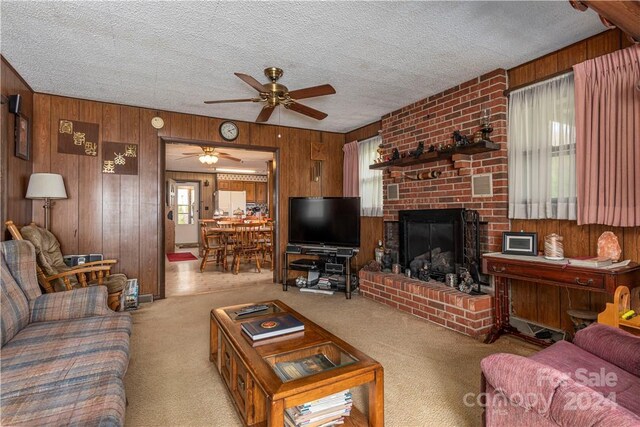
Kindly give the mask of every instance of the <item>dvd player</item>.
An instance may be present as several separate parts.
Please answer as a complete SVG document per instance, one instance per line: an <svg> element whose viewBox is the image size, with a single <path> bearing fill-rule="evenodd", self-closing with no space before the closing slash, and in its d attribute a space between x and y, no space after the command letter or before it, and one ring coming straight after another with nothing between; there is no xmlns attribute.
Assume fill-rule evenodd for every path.
<svg viewBox="0 0 640 427"><path fill-rule="evenodd" d="M325 261L320 259L300 259L290 262L289 267L290 269L295 270L307 271L310 270L324 270Z"/></svg>

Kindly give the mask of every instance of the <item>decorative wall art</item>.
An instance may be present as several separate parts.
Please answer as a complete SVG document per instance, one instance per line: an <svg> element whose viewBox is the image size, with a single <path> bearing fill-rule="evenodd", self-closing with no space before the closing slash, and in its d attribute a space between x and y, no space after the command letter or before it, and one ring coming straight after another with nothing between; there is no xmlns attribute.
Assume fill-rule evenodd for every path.
<svg viewBox="0 0 640 427"><path fill-rule="evenodd" d="M105 141L103 142L102 161L102 173L107 174L132 175L138 175L138 145L136 144L118 143Z"/></svg>
<svg viewBox="0 0 640 427"><path fill-rule="evenodd" d="M97 124L62 119L59 121L58 136L58 153L92 156L97 157L99 136L99 125Z"/></svg>
<svg viewBox="0 0 640 427"><path fill-rule="evenodd" d="M15 125L15 156L22 159L26 160L30 160L30 143L29 120L24 116L16 116Z"/></svg>

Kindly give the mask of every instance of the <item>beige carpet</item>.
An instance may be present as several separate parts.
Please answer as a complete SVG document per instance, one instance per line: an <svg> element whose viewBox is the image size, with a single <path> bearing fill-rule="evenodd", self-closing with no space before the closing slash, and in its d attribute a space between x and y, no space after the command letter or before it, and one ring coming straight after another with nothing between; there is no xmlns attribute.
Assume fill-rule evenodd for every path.
<svg viewBox="0 0 640 427"><path fill-rule="evenodd" d="M464 406L462 397L468 392L479 393L480 373L479 362L484 356L497 352L509 352L527 355L538 349L517 339L503 337L494 344L488 345L356 295L350 301L337 293L332 296L300 293L296 288L283 293L280 285L259 284L213 293L169 298L146 305L133 314L134 323L130 366L125 380L128 402L126 421L127 426L241 426L240 422L218 373L208 359L209 312L211 308L261 300L280 299L307 317L379 361L385 369L385 422L387 426L468 426L481 424L481 408ZM364 390L355 390L357 396L364 396Z"/></svg>

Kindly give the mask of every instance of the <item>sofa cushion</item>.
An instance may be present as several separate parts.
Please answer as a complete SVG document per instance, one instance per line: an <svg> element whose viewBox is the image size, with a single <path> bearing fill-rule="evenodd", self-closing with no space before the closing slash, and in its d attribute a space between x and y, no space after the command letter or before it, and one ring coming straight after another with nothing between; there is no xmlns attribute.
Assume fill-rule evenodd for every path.
<svg viewBox="0 0 640 427"><path fill-rule="evenodd" d="M128 346L131 329L131 316L127 313L105 316L50 322L34 323L21 330L2 350L1 360L2 366L2 388L0 392L3 399L20 395L44 392L73 384L91 381L106 375L111 375L122 378L127 370L129 354Z"/></svg>
<svg viewBox="0 0 640 427"><path fill-rule="evenodd" d="M34 247L30 242L23 240L12 241L8 241L0 242L0 251L2 255L2 261L9 271L26 296L28 301L32 301L42 295L37 279L36 272L36 264Z"/></svg>
<svg viewBox="0 0 640 427"><path fill-rule="evenodd" d="M61 272L69 270L69 267L65 264L58 240L51 232L34 224L22 227L21 232L23 238L31 242L35 248L38 264L47 276L57 274Z"/></svg>
<svg viewBox="0 0 640 427"><path fill-rule="evenodd" d="M635 414L640 414L640 378L635 376L615 365L606 361L575 345L565 341L561 341L531 356L530 359L552 367L566 374L578 383L606 396L612 396L612 400Z"/></svg>
<svg viewBox="0 0 640 427"><path fill-rule="evenodd" d="M50 390L35 394L23 394L2 399L0 424L10 426L20 425L73 426L122 426L124 422L126 403L124 386L121 379L115 376L106 375L94 380L81 383L72 383Z"/></svg>
<svg viewBox="0 0 640 427"><path fill-rule="evenodd" d="M9 341L21 330L29 324L29 305L26 297L4 263L0 263L0 292L0 333L1 345L3 346Z"/></svg>
<svg viewBox="0 0 640 427"><path fill-rule="evenodd" d="M103 278L102 285L106 286L109 294L120 292L124 289L127 281L127 276L121 273L115 273ZM87 282L89 286L93 286L98 285L98 279Z"/></svg>
<svg viewBox="0 0 640 427"><path fill-rule="evenodd" d="M557 425L564 426L614 427L638 427L640 423L640 417L618 404L613 400L608 399L590 388L572 381L559 385L550 406L550 417ZM526 425L519 422L517 425Z"/></svg>
<svg viewBox="0 0 640 427"><path fill-rule="evenodd" d="M586 328L579 331L572 342L579 347L597 356L614 364L640 378L640 337L635 336L623 330L609 326L595 323Z"/></svg>

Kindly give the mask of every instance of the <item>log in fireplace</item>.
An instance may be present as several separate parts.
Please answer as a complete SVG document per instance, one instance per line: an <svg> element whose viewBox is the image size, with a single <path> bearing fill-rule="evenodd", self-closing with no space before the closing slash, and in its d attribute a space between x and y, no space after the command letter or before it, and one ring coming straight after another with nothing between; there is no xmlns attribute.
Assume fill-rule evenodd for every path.
<svg viewBox="0 0 640 427"><path fill-rule="evenodd" d="M405 268L409 268L412 261L416 259L422 259L431 262L431 273L432 277L442 280L447 272L455 272L457 266L462 266L472 270L480 265L479 250L478 215L476 211L460 208L453 209L407 210L399 212L399 252L400 264Z"/></svg>

